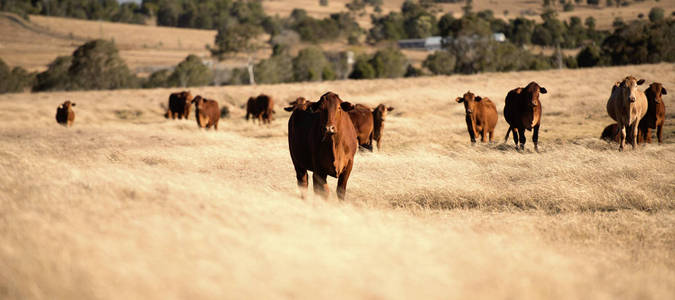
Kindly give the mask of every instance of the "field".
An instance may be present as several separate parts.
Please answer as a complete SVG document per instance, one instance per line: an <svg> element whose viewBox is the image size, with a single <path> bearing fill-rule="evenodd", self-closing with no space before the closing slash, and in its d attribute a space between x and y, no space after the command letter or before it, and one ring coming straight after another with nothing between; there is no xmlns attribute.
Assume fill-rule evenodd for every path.
<svg viewBox="0 0 675 300"><path fill-rule="evenodd" d="M31 71L42 71L59 55L70 55L80 45L91 39L102 38L115 41L123 58L132 70L143 75L160 68L173 67L189 54L195 54L207 59L211 58L205 46L213 44L216 31L147 26L31 15L28 22L14 15L0 13L0 57L11 66L21 66ZM675 8L675 0L661 0L657 2L650 0L641 2L635 2L626 7L605 7L597 8L581 5L571 12L560 12L560 18L565 20L572 16L578 16L584 19L591 15L597 19L597 29L610 29L614 19L621 16L625 21L637 19L639 13L643 13L646 17L650 9L655 6L664 8L668 16ZM335 12L344 11L347 0L331 0L328 7L320 7L317 0L300 0L282 1L263 1L263 7L268 15L288 16L294 7L303 7L311 16L324 18ZM540 21L541 1L520 0L500 1L481 1L474 1L474 11L489 9L494 10L495 16L507 19L522 15ZM375 48L366 46L356 47L347 45L345 41L321 44L326 51L347 50L374 52ZM461 7L465 4L441 4L438 13L452 12L457 18L461 16ZM415 51L404 51L411 61L416 65L426 58L427 52ZM383 12L399 11L404 0L384 1ZM223 62L225 66L244 66L247 59L243 56ZM370 28L370 14L372 9L368 8L368 14L356 18L363 28ZM257 55L258 59L269 57L270 49L263 49ZM297 50L309 44L297 45ZM533 14L525 14L527 10Z"/></svg>
<svg viewBox="0 0 675 300"><path fill-rule="evenodd" d="M611 83L629 74L675 88L675 64L660 64L622 67L388 80L349 81L229 87L193 87L191 92L215 99L231 110L217 132L199 130L192 115L188 121L165 121L162 106L172 90L162 89L0 95L0 279L0 299L102 299L250 298L496 299L671 299L675 297L675 127L671 94L663 97L669 111L664 145L651 144L619 153L616 146L597 139L605 125L612 123L604 110ZM287 147L287 113L280 108L299 94L315 100L328 89L338 93L344 101L374 105L384 102L395 107L386 122L382 152L357 154L344 203L335 198L336 179L330 178L331 198L327 201L313 196L301 201ZM538 155L529 141L523 154L501 142L507 128L501 113L505 92L535 79L550 92L542 97L544 114ZM495 144L470 146L462 106L453 100L468 90L494 100L500 112ZM241 106L248 96L266 92L277 98L276 121L264 127L245 122ZM68 98L77 103L75 125L69 129L54 122L55 107Z"/></svg>

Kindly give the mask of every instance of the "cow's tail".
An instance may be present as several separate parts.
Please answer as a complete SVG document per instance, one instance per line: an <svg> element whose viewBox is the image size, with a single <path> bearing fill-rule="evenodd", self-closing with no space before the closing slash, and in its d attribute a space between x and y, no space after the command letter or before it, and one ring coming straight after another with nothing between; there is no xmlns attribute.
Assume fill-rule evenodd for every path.
<svg viewBox="0 0 675 300"><path fill-rule="evenodd" d="M511 132L513 128L514 127L510 126L509 127L505 136L504 143L508 142L508 139Z"/></svg>

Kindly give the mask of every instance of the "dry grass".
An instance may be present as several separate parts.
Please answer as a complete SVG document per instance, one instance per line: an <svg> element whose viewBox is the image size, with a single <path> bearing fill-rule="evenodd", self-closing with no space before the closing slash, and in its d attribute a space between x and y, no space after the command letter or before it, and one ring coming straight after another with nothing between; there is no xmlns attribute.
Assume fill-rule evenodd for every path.
<svg viewBox="0 0 675 300"><path fill-rule="evenodd" d="M610 122L604 108L611 83L628 74L661 82L667 87L675 86L675 64L663 64L582 70L508 73L395 80L349 81L232 87L191 88L193 93L205 95L231 107L231 118L220 121L220 132L198 131L193 115L189 121L164 121L161 108L170 89L0 95L0 299L147 298L335 298L618 299L669 299L675 297L675 265L672 257L675 246L675 142L675 127L670 112L664 143L618 154L617 147L598 140L602 128ZM315 99L326 90L336 91L345 100L373 105L383 101L397 108L387 119L383 153L358 153L344 204L313 198L300 200L287 147L286 122L289 115L277 106L277 120L267 128L244 122L240 106L248 96L263 92L276 96L278 104L300 95ZM462 107L452 99L469 89L494 101L501 112L506 91L535 79L550 92L542 98L544 113L540 143L543 153L518 153L507 144L469 146ZM53 119L55 107L67 98L77 103L74 128L57 127ZM501 114L496 137L503 138L506 128ZM667 107L672 107L671 95L664 97ZM329 178L332 191L337 181Z"/></svg>

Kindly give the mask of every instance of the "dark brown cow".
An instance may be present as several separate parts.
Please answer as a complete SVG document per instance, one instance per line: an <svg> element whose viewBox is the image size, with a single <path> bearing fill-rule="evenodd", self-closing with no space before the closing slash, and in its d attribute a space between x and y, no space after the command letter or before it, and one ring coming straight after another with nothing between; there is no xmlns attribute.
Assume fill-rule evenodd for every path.
<svg viewBox="0 0 675 300"><path fill-rule="evenodd" d="M356 131L357 135L358 142L360 146L372 152L373 150L372 144L373 138L373 129L374 125L373 116L371 108L365 105L360 104L356 104L353 109L348 112L353 124Z"/></svg>
<svg viewBox="0 0 675 300"><path fill-rule="evenodd" d="M71 108L77 105L69 100L63 103L57 107L56 116L55 116L57 123L69 127L73 124L75 116L74 112Z"/></svg>
<svg viewBox="0 0 675 300"><path fill-rule="evenodd" d="M192 103L195 103L195 115L197 123L200 128L204 128L209 129L212 125L216 131L218 128L218 124L220 117L220 112L218 104L215 100L205 99L198 95L192 101Z"/></svg>
<svg viewBox="0 0 675 300"><path fill-rule="evenodd" d="M662 131L665 121L665 105L662 99L662 95L667 95L667 90L663 87L661 83L653 83L644 91L647 98L648 105L647 112L641 120L639 124L638 143L646 142L651 143L651 129L656 129L656 133L659 143L662 143Z"/></svg>
<svg viewBox="0 0 675 300"><path fill-rule="evenodd" d="M490 99L477 96L469 91L462 96L455 99L459 103L464 103L466 116L465 117L468 132L472 143L476 143L476 137L479 133L481 137L481 142L486 142L487 135L489 135L489 142L493 142L493 135L498 119L496 107L494 103Z"/></svg>
<svg viewBox="0 0 675 300"><path fill-rule="evenodd" d="M165 116L167 118L176 119L180 119L184 118L187 119L190 112L190 109L193 98L189 91L184 91L176 93L172 93L169 98L169 108Z"/></svg>
<svg viewBox="0 0 675 300"><path fill-rule="evenodd" d="M395 107L389 107L383 104L379 104L372 112L374 125L373 130L373 139L376 141L378 150L379 152L381 149L381 140L383 133L384 122L386 118L388 112L393 111Z"/></svg>
<svg viewBox="0 0 675 300"><path fill-rule="evenodd" d="M319 101L315 102L303 109L294 109L289 119L288 128L289 150L296 173L297 182L303 194L303 198L308 185L308 178L307 171L313 172L313 184L315 192L327 199L329 192L326 180L327 176L338 178L337 194L338 198L343 200L345 196L347 183L352 169L355 153L358 146L356 131L348 114L355 107L351 103L342 101L336 93L328 92L321 97Z"/></svg>
<svg viewBox="0 0 675 300"><path fill-rule="evenodd" d="M505 138L505 143L508 139L509 133L513 130L513 138L517 149L523 150L526 141L525 134L525 130L529 130L533 131L532 137L535 151L538 151L538 135L540 126L542 111L541 103L539 98L540 94L546 94L547 90L543 87L539 86L536 82L530 82L526 87L514 89L508 92L505 100L504 117L509 125Z"/></svg>
<svg viewBox="0 0 675 300"><path fill-rule="evenodd" d="M269 95L261 94L255 98L251 97L248 99L247 104L246 110L247 110L246 116L246 120L249 120L249 116L253 117L254 119L258 119L259 124L267 123L268 125L273 119L273 114L275 114L274 107L274 103L273 99Z"/></svg>

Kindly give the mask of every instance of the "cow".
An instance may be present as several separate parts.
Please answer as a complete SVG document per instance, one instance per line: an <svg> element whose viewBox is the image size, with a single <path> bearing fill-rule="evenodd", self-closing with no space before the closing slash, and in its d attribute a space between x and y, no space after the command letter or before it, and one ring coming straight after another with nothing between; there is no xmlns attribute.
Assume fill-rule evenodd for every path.
<svg viewBox="0 0 675 300"><path fill-rule="evenodd" d="M195 105L195 116L197 123L200 128L204 128L209 129L212 125L216 131L217 130L220 117L220 112L218 104L215 100L205 99L198 95L192 101Z"/></svg>
<svg viewBox="0 0 675 300"><path fill-rule="evenodd" d="M505 143L508 139L509 134L513 131L513 138L516 145L516 149L524 150L524 144L526 143L525 130L533 131L532 137L535 151L538 151L538 137L541 120L542 110L541 102L539 98L541 94L547 94L547 89L542 87L534 81L529 83L526 87L519 87L508 92L505 100L504 117L509 126L505 138Z"/></svg>
<svg viewBox="0 0 675 300"><path fill-rule="evenodd" d="M303 97L299 97L295 100L288 103L289 106L284 108L285 111L291 112L296 109L306 110L308 106L315 102L312 102L307 100L307 99Z"/></svg>
<svg viewBox="0 0 675 300"><path fill-rule="evenodd" d="M73 122L74 122L75 114L72 108L77 104L68 100L63 103L57 107L56 116L55 116L57 123L62 125L68 127L72 126Z"/></svg>
<svg viewBox="0 0 675 300"><path fill-rule="evenodd" d="M304 197L305 192L308 186L308 178L307 171L313 172L313 184L315 193L327 199L329 192L326 180L327 176L338 178L337 195L340 200L344 200L347 183L353 166L354 156L358 146L356 131L350 118L348 112L354 109L354 105L348 102L343 102L337 94L327 91L317 102L313 102L304 109L294 108L288 123L288 137L290 154L296 174L297 183Z"/></svg>
<svg viewBox="0 0 675 300"><path fill-rule="evenodd" d="M383 133L384 122L388 112L393 111L394 107L383 105L385 104L380 104L372 111L374 127L373 128L373 138L376 142L378 150L379 152L381 149L381 141Z"/></svg>
<svg viewBox="0 0 675 300"><path fill-rule="evenodd" d="M464 105L466 115L465 117L467 128L472 144L476 144L476 137L479 133L481 137L481 142L485 142L489 134L489 142L493 141L494 130L498 120L498 116L495 104L490 99L477 96L469 91L461 97L457 97L456 102L465 104Z"/></svg>
<svg viewBox="0 0 675 300"><path fill-rule="evenodd" d="M667 91L663 85L655 82L651 84L644 92L647 99L648 105L647 111L644 117L640 121L638 127L638 143L646 142L651 144L651 133L650 129L656 129L656 134L658 139L658 143L662 144L662 131L665 121L665 105L662 99L662 95L667 95Z"/></svg>
<svg viewBox="0 0 675 300"><path fill-rule="evenodd" d="M275 114L274 107L274 103L273 99L269 95L261 94L255 98L251 97L248 99L246 107L247 112L245 117L248 121L250 116L254 118L259 120L259 124L267 123L268 125L273 119L273 114Z"/></svg>
<svg viewBox="0 0 675 300"><path fill-rule="evenodd" d="M619 144L619 151L623 151L626 140L627 129L631 139L631 144L634 150L637 143L638 123L646 113L648 108L647 99L644 93L637 87L645 82L643 78L639 80L632 76L628 76L622 80L617 82L612 88L611 94L607 102L607 111L610 117L615 120L618 126Z"/></svg>
<svg viewBox="0 0 675 300"><path fill-rule="evenodd" d="M190 109L193 98L190 91L181 91L183 92L172 93L169 98L169 108L165 116L167 118L176 119L180 119L185 118L187 121Z"/></svg>
<svg viewBox="0 0 675 300"><path fill-rule="evenodd" d="M373 150L372 144L373 140L373 131L374 125L373 116L371 108L365 105L360 104L356 104L353 109L348 112L348 113L356 131L359 145L360 146L372 152Z"/></svg>

